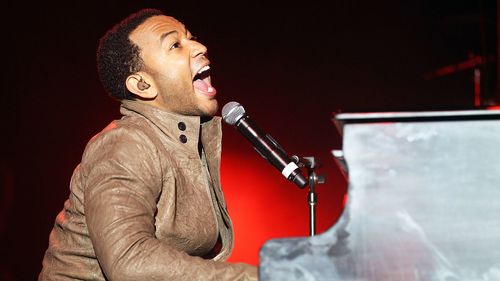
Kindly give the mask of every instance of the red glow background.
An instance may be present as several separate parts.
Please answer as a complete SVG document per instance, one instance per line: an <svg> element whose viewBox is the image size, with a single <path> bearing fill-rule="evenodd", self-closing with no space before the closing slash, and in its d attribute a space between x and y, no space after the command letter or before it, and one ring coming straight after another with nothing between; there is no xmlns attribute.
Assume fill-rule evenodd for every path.
<svg viewBox="0 0 500 281"><path fill-rule="evenodd" d="M436 1L428 0L406 1L336 1L303 3L290 1L268 3L232 1L101 1L36 2L12 1L4 3L5 21L3 36L5 70L0 129L2 136L0 219L0 280L34 280L41 268L41 262L55 217L69 194L68 186L72 171L79 162L86 142L113 119L119 118L118 104L107 97L99 83L95 69L95 51L99 37L114 23L129 13L145 7L160 8L182 21L208 48L213 70L212 80L217 89L220 107L230 101L238 101L261 129L273 136L290 155L315 156L323 165L316 171L326 176L326 184L318 185L317 232L321 233L333 225L341 212L346 183L331 155L331 150L341 148L341 137L330 120L335 112L466 109L498 106L498 5L496 0ZM246 140L235 129L223 124L222 184L235 229L235 249L230 261L258 264L258 250L268 239L309 236L309 213L306 189L300 190L257 154ZM480 105L476 105L478 85L473 76L474 67L481 69Z"/></svg>

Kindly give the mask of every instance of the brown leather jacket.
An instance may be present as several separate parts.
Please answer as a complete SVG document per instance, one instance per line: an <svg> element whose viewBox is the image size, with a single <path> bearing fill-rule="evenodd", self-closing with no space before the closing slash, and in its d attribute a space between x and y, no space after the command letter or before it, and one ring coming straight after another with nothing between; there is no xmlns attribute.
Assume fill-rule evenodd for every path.
<svg viewBox="0 0 500 281"><path fill-rule="evenodd" d="M200 118L173 114L139 102L124 101L121 107L122 119L113 121L105 129L90 140L86 147L80 164L74 171L70 186L70 195L56 219L54 227L50 235L48 248L45 254L39 280L223 280L257 280L257 268L248 264L224 262L231 253L233 246L233 231L220 184L221 121L219 116L200 125ZM205 157L199 158L198 139L202 142Z"/></svg>

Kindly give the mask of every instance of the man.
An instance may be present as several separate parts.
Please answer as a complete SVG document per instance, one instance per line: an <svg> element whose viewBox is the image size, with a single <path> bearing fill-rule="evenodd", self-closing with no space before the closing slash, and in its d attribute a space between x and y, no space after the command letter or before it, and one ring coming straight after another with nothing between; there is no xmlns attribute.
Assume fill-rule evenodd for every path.
<svg viewBox="0 0 500 281"><path fill-rule="evenodd" d="M257 280L257 268L248 264L224 262L231 253L233 245L232 227L220 185L221 123L220 117L214 116L218 109L215 88L211 85L209 61L207 57L207 48L195 39L182 23L158 10L146 9L133 14L112 28L101 38L97 53L98 72L104 88L115 98L121 101L122 119L114 121L90 140L86 147L80 164L74 171L70 184L71 194L57 217L49 239L49 245L38 280Z"/></svg>

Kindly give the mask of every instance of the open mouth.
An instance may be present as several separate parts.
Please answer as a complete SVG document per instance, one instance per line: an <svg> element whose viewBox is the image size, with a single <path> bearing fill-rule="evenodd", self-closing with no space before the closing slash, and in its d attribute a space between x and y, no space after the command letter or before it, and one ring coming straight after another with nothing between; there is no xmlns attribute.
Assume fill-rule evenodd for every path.
<svg viewBox="0 0 500 281"><path fill-rule="evenodd" d="M210 66L206 65L206 66L202 67L193 78L193 84L194 88L198 90L203 94L207 96L211 97L215 96L216 92L216 89L211 85L210 76Z"/></svg>
<svg viewBox="0 0 500 281"><path fill-rule="evenodd" d="M210 77L210 68L207 64L206 66L202 67L195 76L194 75L193 81L200 79L200 80L204 80L209 77Z"/></svg>

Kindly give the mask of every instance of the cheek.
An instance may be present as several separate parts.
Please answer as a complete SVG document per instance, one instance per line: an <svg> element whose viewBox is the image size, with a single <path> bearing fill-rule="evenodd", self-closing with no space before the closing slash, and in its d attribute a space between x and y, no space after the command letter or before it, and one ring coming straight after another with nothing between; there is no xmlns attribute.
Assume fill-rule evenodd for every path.
<svg viewBox="0 0 500 281"><path fill-rule="evenodd" d="M180 54L174 55L176 54L165 55L163 51L158 51L153 55L149 57L149 63L145 64L159 75L167 77L171 80L180 79L184 79L191 76L190 64L190 60Z"/></svg>
<svg viewBox="0 0 500 281"><path fill-rule="evenodd" d="M170 65L169 68L171 69L165 69L158 77L159 87L166 90L171 92L174 91L184 91L192 88L192 82L189 74L186 73L175 66Z"/></svg>
<svg viewBox="0 0 500 281"><path fill-rule="evenodd" d="M171 59L171 60L165 62L165 71L170 72L171 74L179 79L185 79L192 80L191 77L191 71L189 61L184 59Z"/></svg>
<svg viewBox="0 0 500 281"><path fill-rule="evenodd" d="M168 81L170 87L175 88L181 88L192 87L192 81L191 72L189 68L184 64L178 62L174 64L166 64L162 72L161 72L165 78L166 81Z"/></svg>

